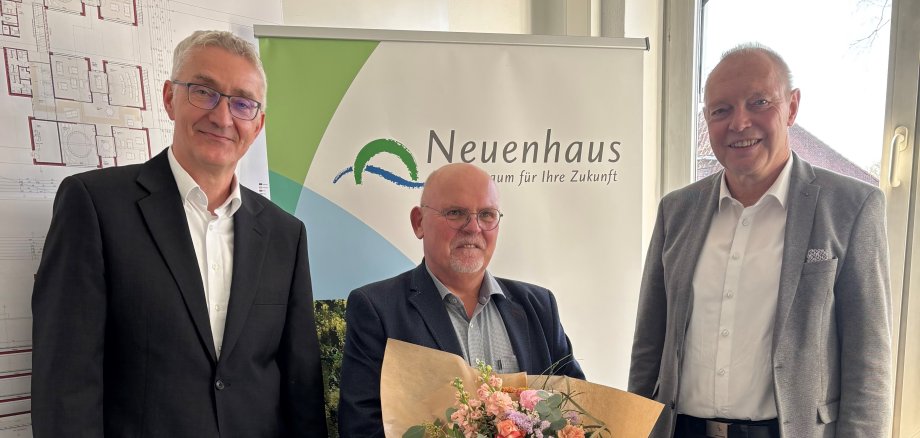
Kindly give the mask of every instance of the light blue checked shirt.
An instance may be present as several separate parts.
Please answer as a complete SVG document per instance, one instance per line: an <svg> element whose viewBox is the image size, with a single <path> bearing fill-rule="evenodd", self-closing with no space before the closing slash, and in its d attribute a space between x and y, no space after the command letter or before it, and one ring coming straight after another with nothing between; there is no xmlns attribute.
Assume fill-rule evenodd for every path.
<svg viewBox="0 0 920 438"><path fill-rule="evenodd" d="M486 270L479 293L478 303L471 318L467 319L467 313L461 300L432 274L426 263L426 268L440 294L462 349L463 357L471 366L475 366L477 358L492 366L497 373L514 373L520 371L503 319L493 298L498 295L504 298L504 294L494 277Z"/></svg>

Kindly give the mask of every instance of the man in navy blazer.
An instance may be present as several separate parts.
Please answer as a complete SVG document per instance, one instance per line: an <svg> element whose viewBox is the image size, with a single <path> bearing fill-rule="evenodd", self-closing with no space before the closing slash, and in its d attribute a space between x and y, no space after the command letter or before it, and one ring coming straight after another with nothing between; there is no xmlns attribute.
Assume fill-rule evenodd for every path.
<svg viewBox="0 0 920 438"><path fill-rule="evenodd" d="M473 165L459 163L447 165L433 172L426 181L420 204L411 210L410 218L416 237L423 240L424 260L418 267L395 277L358 288L349 295L346 313L346 337L340 386L339 431L341 437L384 437L380 401L380 375L386 340L392 338L456 354L474 365L479 358L501 373L524 371L531 374L550 373L584 379L584 375L573 355L571 344L562 328L555 299L548 289L521 282L494 277L486 270L495 248L501 216L497 187L487 173Z"/></svg>
<svg viewBox="0 0 920 438"><path fill-rule="evenodd" d="M265 77L253 45L227 32L196 32L177 45L172 76L163 86L164 105L175 126L172 147L143 164L93 171L65 178L55 199L53 217L33 292L34 336L32 394L32 425L35 438L82 437L249 438L326 436L322 381L304 225L269 201L239 184L233 170L262 128L264 120Z"/></svg>

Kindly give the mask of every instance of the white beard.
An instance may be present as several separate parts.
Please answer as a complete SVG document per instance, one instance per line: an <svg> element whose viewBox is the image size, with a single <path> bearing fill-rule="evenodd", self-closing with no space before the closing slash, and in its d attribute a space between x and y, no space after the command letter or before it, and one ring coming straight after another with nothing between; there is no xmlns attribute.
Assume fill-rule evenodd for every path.
<svg viewBox="0 0 920 438"><path fill-rule="evenodd" d="M484 266L484 261L482 256L478 256L472 259L468 258L463 258L456 256L451 256L450 261L450 266L453 271L460 273L474 273L479 271Z"/></svg>

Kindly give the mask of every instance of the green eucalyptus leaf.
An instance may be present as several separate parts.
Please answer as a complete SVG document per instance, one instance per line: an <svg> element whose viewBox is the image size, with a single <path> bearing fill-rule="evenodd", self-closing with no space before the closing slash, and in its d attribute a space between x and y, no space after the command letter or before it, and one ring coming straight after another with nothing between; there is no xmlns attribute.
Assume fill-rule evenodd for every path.
<svg viewBox="0 0 920 438"><path fill-rule="evenodd" d="M426 429L424 425L417 425L411 427L403 434L402 438L425 438L425 433Z"/></svg>
<svg viewBox="0 0 920 438"><path fill-rule="evenodd" d="M557 393L552 395L545 401L555 408L557 408L561 407L561 406L565 400L565 397L561 394Z"/></svg>
<svg viewBox="0 0 920 438"><path fill-rule="evenodd" d="M558 418L560 419L552 420L548 420L551 421L550 427L555 431L559 431L563 429L567 425L567 421L562 418Z"/></svg>

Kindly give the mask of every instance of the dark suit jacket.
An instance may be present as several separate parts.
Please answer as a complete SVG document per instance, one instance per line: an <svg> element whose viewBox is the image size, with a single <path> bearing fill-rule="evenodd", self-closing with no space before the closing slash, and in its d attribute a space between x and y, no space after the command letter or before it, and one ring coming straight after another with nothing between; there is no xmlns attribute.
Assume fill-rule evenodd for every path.
<svg viewBox="0 0 920 438"><path fill-rule="evenodd" d="M392 338L462 356L461 347L439 293L423 262L418 267L390 279L367 285L350 293L346 310L346 339L342 367L339 408L339 430L341 438L360 437L383 437L379 389L381 368L387 339ZM562 328L555 299L548 289L518 281L496 278L505 296L494 296L521 370L531 374L544 374L555 362L562 364L553 373L584 379L584 375L578 363L574 359L571 345Z"/></svg>
<svg viewBox="0 0 920 438"><path fill-rule="evenodd" d="M781 435L785 438L887 437L891 410L891 312L884 196L878 188L809 164L793 154L787 209L783 254L772 344L773 385ZM660 204L644 270L629 379L629 391L660 401L666 405L651 438L671 438L675 425L686 334L693 303L692 280L712 218L718 206L722 172L666 195ZM828 251L832 258L820 261L807 260L810 248Z"/></svg>
<svg viewBox="0 0 920 438"><path fill-rule="evenodd" d="M34 337L32 395L34 437L237 437L326 436L323 393L304 225L251 190L242 188L242 207L234 214L234 258L231 291L221 357L216 357L202 283L180 195L165 151L145 164L89 172L64 179L55 198L53 216L33 294Z"/></svg>

